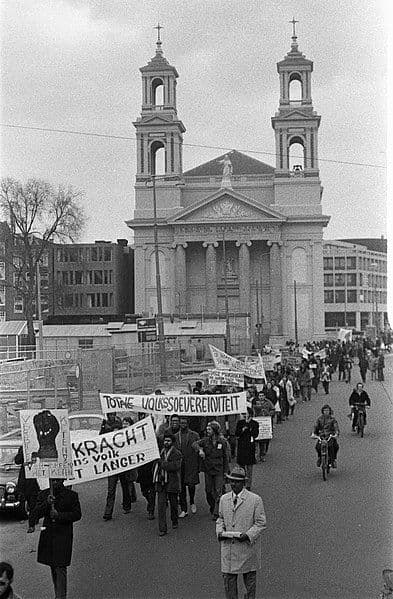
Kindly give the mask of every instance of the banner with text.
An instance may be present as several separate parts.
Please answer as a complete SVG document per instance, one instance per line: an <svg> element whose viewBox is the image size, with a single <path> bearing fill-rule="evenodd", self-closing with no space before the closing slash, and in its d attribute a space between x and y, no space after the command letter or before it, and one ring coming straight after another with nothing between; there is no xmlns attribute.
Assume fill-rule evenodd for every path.
<svg viewBox="0 0 393 599"><path fill-rule="evenodd" d="M227 370L240 372L249 377L254 378L265 378L265 373L262 362L259 358L250 357L252 361L251 364L238 359L229 355L215 347L209 344L209 347L215 367L217 370Z"/></svg>
<svg viewBox="0 0 393 599"><path fill-rule="evenodd" d="M244 374L235 371L225 370L208 370L208 384L212 386L215 385L232 385L244 388Z"/></svg>
<svg viewBox="0 0 393 599"><path fill-rule="evenodd" d="M44 409L42 410L20 410L20 419L26 478L56 478L65 479L73 475L73 466L71 446L68 413L67 409Z"/></svg>
<svg viewBox="0 0 393 599"><path fill-rule="evenodd" d="M72 485L106 477L133 469L159 458L159 451L151 415L129 427L113 431L99 436L93 430L90 437L80 440L72 440L72 446L74 473L74 477L67 480L64 485Z"/></svg>
<svg viewBox="0 0 393 599"><path fill-rule="evenodd" d="M257 439L257 440L272 439L273 435L272 434L272 421L271 417L265 417L259 416L261 417L254 417L254 421L255 420L258 422L259 426L259 433Z"/></svg>
<svg viewBox="0 0 393 599"><path fill-rule="evenodd" d="M100 398L102 411L105 415L110 412L126 412L130 411L169 415L174 414L186 416L216 416L237 414L246 412L246 391L238 393L233 393L213 395L193 395L189 394L144 395L120 394L110 394L100 393Z"/></svg>

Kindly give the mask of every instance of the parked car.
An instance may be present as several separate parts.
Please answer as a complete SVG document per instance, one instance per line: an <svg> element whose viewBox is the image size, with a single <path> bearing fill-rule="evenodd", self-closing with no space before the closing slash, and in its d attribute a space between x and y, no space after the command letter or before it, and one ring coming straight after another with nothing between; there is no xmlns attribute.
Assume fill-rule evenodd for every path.
<svg viewBox="0 0 393 599"><path fill-rule="evenodd" d="M15 464L14 459L21 444L21 437L10 437L0 440L0 513L9 512L13 512L19 517L25 516L25 507L23 504L21 495L18 491L17 487L17 483L20 466Z"/></svg>

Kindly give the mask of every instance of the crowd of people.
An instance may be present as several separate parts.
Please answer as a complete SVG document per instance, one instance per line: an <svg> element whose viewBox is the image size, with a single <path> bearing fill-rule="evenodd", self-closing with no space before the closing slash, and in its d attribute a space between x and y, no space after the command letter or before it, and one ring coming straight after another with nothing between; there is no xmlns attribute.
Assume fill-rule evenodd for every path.
<svg viewBox="0 0 393 599"><path fill-rule="evenodd" d="M311 401L322 383L324 395L329 395L329 385L333 374L338 370L338 381L350 383L354 357L358 358L360 376L365 382L368 369L372 373L372 360L378 360L376 371L378 380L383 381L384 364L382 351L365 343L326 342L305 344L299 360L288 359L300 354L294 344L288 346L289 355L267 372L265 380L246 379L247 412L239 415L220 416L215 419L172 415L155 427L160 454L158 460L107 478L107 496L103 516L104 521L112 520L118 481L122 490L122 507L125 514L129 513L137 499L137 483L146 502L147 519L158 519L158 533L161 538L168 534L167 510L173 530L179 527L179 521L197 513L196 489L203 471L206 502L212 518L216 523L217 538L220 542L226 596L231 599L237 596L237 574L242 573L249 597L255 596L255 571L258 566L257 555L250 548L253 533L258 537L266 525L266 519L261 498L252 491L254 465L267 459L271 438L260 438L258 417L271 418L271 430L294 417L297 403ZM72 545L72 524L82 518L78 495L58 480L52 481L51 490L40 491L35 480L25 478L23 452L21 447L14 460L21 465L19 484L27 499L29 511L29 533L33 532L40 518L45 517L38 548L38 562L50 565L56 598L66 597L67 569L71 559ZM324 404L313 430L314 436L330 435L329 454L332 467L336 468L338 425L330 405ZM109 413L102 423L100 435L130 426L134 421L128 416L120 417L115 413ZM359 382L349 398L353 431L356 425L356 404L370 405L370 397ZM214 394L240 391L240 388L225 386L210 387L198 380L192 390L193 394ZM233 522L238 500L246 506L239 513L240 538L222 534L229 531L229 521ZM228 542L240 545L230 549L237 556L234 562L243 564L238 567L231 565L228 553ZM318 467L320 464L320 445L317 441ZM12 572L5 571L5 576L12 581ZM230 484L232 490L226 494L226 484ZM244 559L250 563L243 567ZM250 510L255 514L250 520ZM54 543L59 549L54 552Z"/></svg>

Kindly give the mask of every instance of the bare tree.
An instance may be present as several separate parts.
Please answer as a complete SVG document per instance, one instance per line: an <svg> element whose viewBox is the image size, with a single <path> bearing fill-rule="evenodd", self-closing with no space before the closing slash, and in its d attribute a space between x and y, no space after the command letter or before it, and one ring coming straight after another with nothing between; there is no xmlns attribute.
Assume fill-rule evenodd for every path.
<svg viewBox="0 0 393 599"><path fill-rule="evenodd" d="M33 321L37 270L44 255L48 250L52 243L59 242L75 241L82 231L85 223L85 216L84 211L80 203L83 196L82 192L60 186L56 189L48 183L42 180L30 179L24 184L11 178L5 178L1 181L0 196L0 208L6 221L8 221L12 233L15 259L14 264L14 280L13 285L17 293L23 298L24 310L28 331L28 343L34 346L35 340Z"/></svg>

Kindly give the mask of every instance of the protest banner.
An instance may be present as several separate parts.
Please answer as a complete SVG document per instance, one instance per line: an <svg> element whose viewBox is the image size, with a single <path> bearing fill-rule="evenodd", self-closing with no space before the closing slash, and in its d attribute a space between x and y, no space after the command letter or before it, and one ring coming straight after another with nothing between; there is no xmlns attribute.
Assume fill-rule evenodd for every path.
<svg viewBox="0 0 393 599"><path fill-rule="evenodd" d="M73 475L73 464L69 428L68 411L64 409L20 410L20 419L23 450L25 461L26 478L55 478L64 479Z"/></svg>
<svg viewBox="0 0 393 599"><path fill-rule="evenodd" d="M109 412L126 412L131 411L170 415L174 414L186 416L217 416L238 414L246 412L246 392L212 395L171 394L163 395L143 395L121 394L110 394L100 393L100 397L102 412L105 414Z"/></svg>
<svg viewBox="0 0 393 599"><path fill-rule="evenodd" d="M263 354L262 356L262 360L264 367L265 371L274 371L274 369L275 365L281 362L281 354L278 354L273 353L269 354Z"/></svg>
<svg viewBox="0 0 393 599"><path fill-rule="evenodd" d="M159 458L159 451L151 415L129 427L112 431L103 435L99 435L93 430L91 437L72 441L72 448L74 476L66 481L65 485L77 484L106 477L133 469Z"/></svg>
<svg viewBox="0 0 393 599"><path fill-rule="evenodd" d="M258 416L260 417L254 417L254 420L258 422L259 427L259 431L258 435L257 440L270 439L272 439L273 436L272 431L272 422L271 417L267 416L267 417Z"/></svg>
<svg viewBox="0 0 393 599"><path fill-rule="evenodd" d="M244 388L244 375L239 372L227 370L208 370L208 384L213 386L214 385L231 385Z"/></svg>
<svg viewBox="0 0 393 599"><path fill-rule="evenodd" d="M262 362L257 358L250 356L248 361L245 362L227 354L221 350L209 344L209 348L211 353L215 368L219 370L228 370L240 372L251 378L265 378L265 374Z"/></svg>
<svg viewBox="0 0 393 599"><path fill-rule="evenodd" d="M347 343L352 341L352 329L350 329L340 328L337 335L338 340L342 343L342 342L346 342Z"/></svg>
<svg viewBox="0 0 393 599"><path fill-rule="evenodd" d="M298 368L301 364L303 356L300 352L292 352L294 353L286 352L282 351L282 363L289 366L296 368Z"/></svg>

